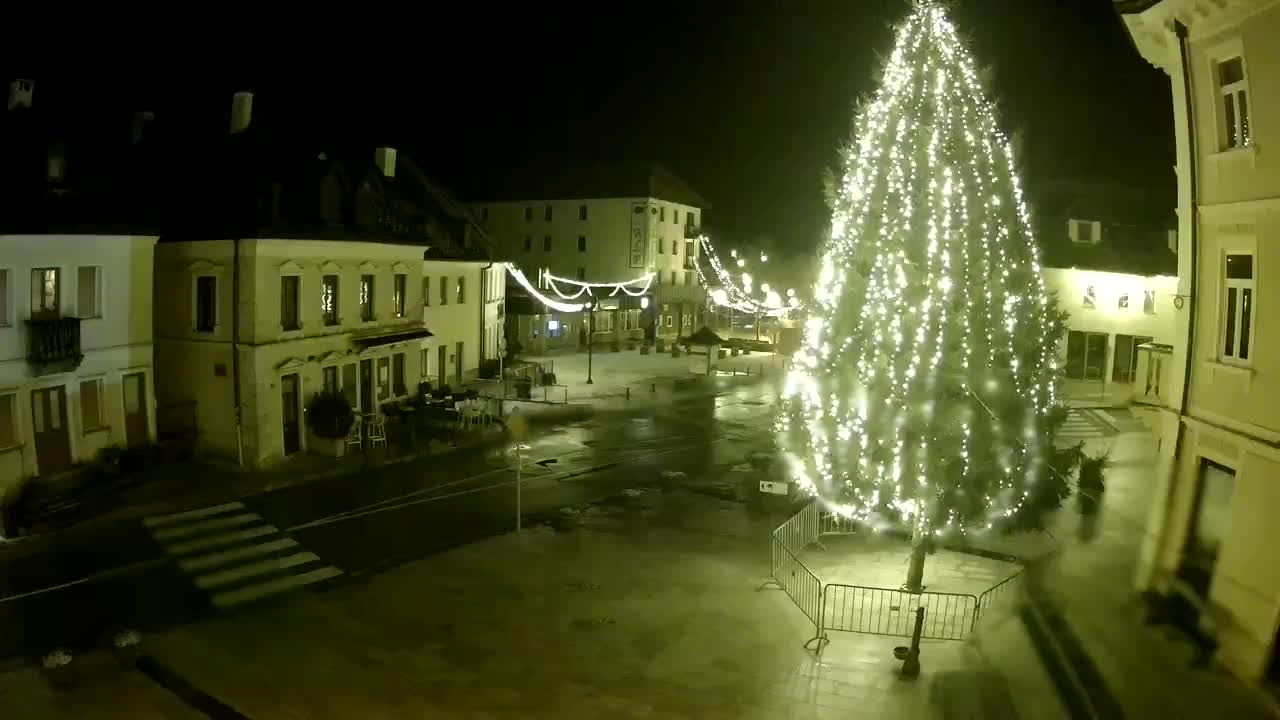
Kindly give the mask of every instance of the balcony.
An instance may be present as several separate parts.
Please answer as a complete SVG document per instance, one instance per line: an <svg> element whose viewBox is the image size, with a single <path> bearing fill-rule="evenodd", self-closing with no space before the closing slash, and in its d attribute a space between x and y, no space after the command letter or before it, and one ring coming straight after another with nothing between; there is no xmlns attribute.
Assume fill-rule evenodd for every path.
<svg viewBox="0 0 1280 720"><path fill-rule="evenodd" d="M39 375L70 371L76 369L84 358L81 348L80 318L55 316L51 317L34 317L27 320L28 332L28 349L27 360L35 368L35 372Z"/></svg>
<svg viewBox="0 0 1280 720"><path fill-rule="evenodd" d="M1132 389L1133 393L1132 398L1135 403L1165 407L1171 407L1170 402L1171 391L1170 368L1172 364L1172 346L1158 343L1145 343L1137 347L1137 359Z"/></svg>

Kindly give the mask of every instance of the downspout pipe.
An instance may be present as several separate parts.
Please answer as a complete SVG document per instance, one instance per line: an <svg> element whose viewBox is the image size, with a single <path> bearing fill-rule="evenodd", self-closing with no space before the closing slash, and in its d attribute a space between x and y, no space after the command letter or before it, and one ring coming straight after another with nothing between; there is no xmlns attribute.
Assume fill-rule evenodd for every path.
<svg viewBox="0 0 1280 720"><path fill-rule="evenodd" d="M1188 323L1185 350L1182 391L1176 418L1177 423L1166 494L1166 507L1154 559L1156 577L1160 571L1160 560L1170 536L1172 498L1178 481L1178 472L1185 434L1184 418L1189 410L1190 385L1194 355L1194 343L1198 286L1198 165L1188 42L1188 29L1181 21L1175 20L1174 27L1179 46L1187 129L1188 159L1187 175L1190 199L1189 238L1188 246L1190 254L1189 293L1187 300Z"/></svg>
<svg viewBox="0 0 1280 720"><path fill-rule="evenodd" d="M232 304L231 321L232 342L231 344L232 354L231 362L232 368L234 416L237 456L238 466L244 467L244 456L242 426L242 398L240 377L239 348L238 344L239 336L240 256L241 239L237 235L233 240Z"/></svg>

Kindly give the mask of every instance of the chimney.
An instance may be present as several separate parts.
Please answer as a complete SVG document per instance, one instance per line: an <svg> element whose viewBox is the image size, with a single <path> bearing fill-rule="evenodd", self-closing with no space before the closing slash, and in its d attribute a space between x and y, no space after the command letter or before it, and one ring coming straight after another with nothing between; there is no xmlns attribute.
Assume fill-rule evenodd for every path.
<svg viewBox="0 0 1280 720"><path fill-rule="evenodd" d="M379 169L386 178L395 178L396 162L396 149L389 147L378 147L375 151L375 160Z"/></svg>
<svg viewBox="0 0 1280 720"><path fill-rule="evenodd" d="M32 104L32 95L34 82L26 79L15 79L10 84L7 105L7 110L13 110L18 107L30 108Z"/></svg>
<svg viewBox="0 0 1280 720"><path fill-rule="evenodd" d="M253 93L241 91L234 94L231 108L230 129L231 134L237 134L244 131L249 127L252 117Z"/></svg>

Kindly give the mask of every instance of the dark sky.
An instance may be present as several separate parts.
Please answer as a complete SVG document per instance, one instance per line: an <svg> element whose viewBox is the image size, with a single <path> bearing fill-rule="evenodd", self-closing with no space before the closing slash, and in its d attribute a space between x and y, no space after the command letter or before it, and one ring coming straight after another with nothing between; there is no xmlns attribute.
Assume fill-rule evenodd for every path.
<svg viewBox="0 0 1280 720"><path fill-rule="evenodd" d="M479 6L447 18L352 20L352 30L320 22L273 31L212 30L201 36L176 31L124 38L102 31L81 50L106 42L91 63L48 51L8 61L8 73L35 76L37 102L58 100L74 107L152 109L160 122L223 131L232 89L247 88L258 93L257 108L296 139L395 144L464 196L483 189L486 176L498 168L594 157L653 159L681 175L715 205L707 218L732 242L765 241L780 249L810 251L827 218L820 187L821 170L835 161L837 145L848 139L854 100L877 85L880 61L893 41L892 26L910 7L902 0L839 0L656 2L636 6L531 5L519 9ZM1172 202L1172 128L1168 79L1136 55L1108 0L954 0L953 17L983 66L990 68L1004 126L1022 135L1023 164L1032 175L1162 185Z"/></svg>

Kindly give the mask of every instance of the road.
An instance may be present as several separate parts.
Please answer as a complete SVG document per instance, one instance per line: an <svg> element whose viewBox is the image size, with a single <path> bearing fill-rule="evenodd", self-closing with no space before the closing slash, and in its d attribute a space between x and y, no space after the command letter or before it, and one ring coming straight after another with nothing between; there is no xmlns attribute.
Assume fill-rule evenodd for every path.
<svg viewBox="0 0 1280 720"><path fill-rule="evenodd" d="M290 487L171 517L93 524L33 542L27 550L0 554L0 658L33 657L57 646L82 647L101 643L107 633L124 626L151 632L245 606L262 597L356 580L366 573L514 529L516 457L509 448L462 451L346 477ZM563 511L661 481L714 483L723 480L724 470L772 444L771 412L776 390L763 384L726 389L718 395L681 397L669 405L595 417L560 425L533 425L520 453L523 524L555 521Z"/></svg>

